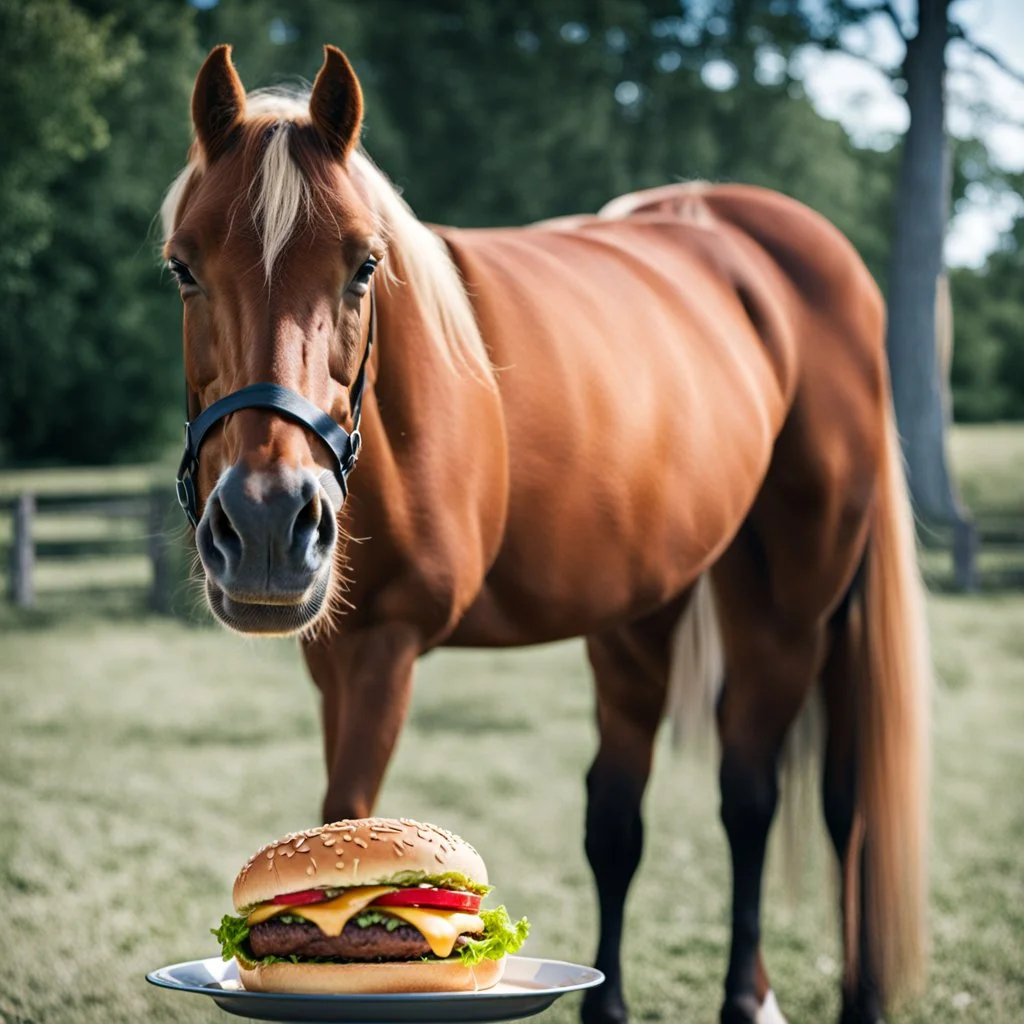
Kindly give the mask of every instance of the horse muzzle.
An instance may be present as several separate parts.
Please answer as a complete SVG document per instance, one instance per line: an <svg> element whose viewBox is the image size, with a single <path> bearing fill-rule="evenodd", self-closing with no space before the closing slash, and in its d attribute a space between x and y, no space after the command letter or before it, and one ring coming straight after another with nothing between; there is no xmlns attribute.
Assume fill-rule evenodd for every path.
<svg viewBox="0 0 1024 1024"><path fill-rule="evenodd" d="M337 514L320 478L309 469L284 467L270 471L253 471L236 464L221 477L208 499L196 531L196 546L206 574L207 597L214 615L223 625L243 633L294 633L311 625L324 609L330 587L332 563L338 535Z"/></svg>

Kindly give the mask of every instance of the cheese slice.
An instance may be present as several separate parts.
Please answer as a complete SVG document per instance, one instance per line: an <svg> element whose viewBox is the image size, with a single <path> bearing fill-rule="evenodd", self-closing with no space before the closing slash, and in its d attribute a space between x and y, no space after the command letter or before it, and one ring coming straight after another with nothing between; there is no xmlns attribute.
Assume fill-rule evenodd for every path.
<svg viewBox="0 0 1024 1024"><path fill-rule="evenodd" d="M301 917L317 925L324 934L330 937L340 936L347 922L380 896L397 890L395 886L362 886L348 889L335 899L316 904L291 906L271 904L258 907L249 914L247 920L249 927L283 914Z"/></svg>
<svg viewBox="0 0 1024 1024"><path fill-rule="evenodd" d="M476 934L484 931L484 922L479 915L458 911L429 908L389 906L381 910L410 924L423 934L435 956L445 958L451 955L456 941L459 936L466 933Z"/></svg>
<svg viewBox="0 0 1024 1024"><path fill-rule="evenodd" d="M334 899L320 903L294 906L269 904L258 907L249 914L247 920L250 927L283 914L300 917L313 923L328 937L340 936L346 924L382 895L395 891L397 887L375 886L363 886L350 888ZM451 955L458 937L464 933L477 934L484 930L484 923L479 915L461 911L419 907L390 906L378 908L381 912L400 919L416 928L425 938L435 956L446 958Z"/></svg>

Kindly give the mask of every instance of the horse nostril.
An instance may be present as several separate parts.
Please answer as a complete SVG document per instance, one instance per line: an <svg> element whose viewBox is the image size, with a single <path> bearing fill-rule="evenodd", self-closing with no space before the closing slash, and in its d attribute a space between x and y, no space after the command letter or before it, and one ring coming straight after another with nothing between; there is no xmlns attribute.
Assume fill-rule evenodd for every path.
<svg viewBox="0 0 1024 1024"><path fill-rule="evenodd" d="M293 541L303 550L307 549L314 536L316 536L323 517L323 512L319 491L314 491L311 497L296 515L293 524Z"/></svg>
<svg viewBox="0 0 1024 1024"><path fill-rule="evenodd" d="M230 568L240 561L242 553L242 541L221 501L215 497L212 502L209 512L209 520L213 547L223 561L225 567Z"/></svg>

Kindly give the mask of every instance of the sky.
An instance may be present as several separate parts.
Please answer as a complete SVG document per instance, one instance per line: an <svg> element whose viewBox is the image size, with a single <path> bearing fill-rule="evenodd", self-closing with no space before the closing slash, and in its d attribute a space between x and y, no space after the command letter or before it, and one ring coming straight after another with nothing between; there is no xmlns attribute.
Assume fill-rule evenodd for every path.
<svg viewBox="0 0 1024 1024"><path fill-rule="evenodd" d="M964 43L954 41L948 50L948 124L954 135L977 135L984 140L997 164L1009 170L1024 171L1024 85L997 69L988 59L972 52ZM805 88L821 115L841 121L858 144L883 144L887 137L904 132L908 121L907 105L893 90L886 76L855 57L808 50L801 55ZM946 257L951 265L980 265L1023 204L1020 196L993 197L976 186L954 219L947 238ZM978 43L987 46L1024 77L1024 0L955 0L950 13ZM878 64L891 67L901 61L903 44L888 16L875 15L863 30L852 33L846 42ZM1004 113L1007 124L984 125L971 113L970 104L982 98ZM916 6L915 0L895 0L894 5L908 23Z"/></svg>

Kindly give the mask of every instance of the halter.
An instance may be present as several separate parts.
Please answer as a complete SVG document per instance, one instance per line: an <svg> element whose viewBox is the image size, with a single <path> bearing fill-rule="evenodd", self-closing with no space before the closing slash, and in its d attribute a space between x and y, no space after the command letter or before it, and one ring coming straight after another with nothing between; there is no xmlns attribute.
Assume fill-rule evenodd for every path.
<svg viewBox="0 0 1024 1024"><path fill-rule="evenodd" d="M272 409L304 426L322 440L334 457L335 467L321 474L320 480L339 511L348 495L348 478L355 466L363 442L359 430L368 363L375 339L376 327L374 290L371 282L368 340L356 379L350 393L353 427L351 434L341 427L326 413L297 392L274 383L256 383L240 389L215 402L185 424L185 447L176 478L176 491L178 502L193 528L197 527L199 520L195 482L199 468L199 452L204 439L211 428L224 417L246 408ZM189 414L189 404L186 400L186 418Z"/></svg>

